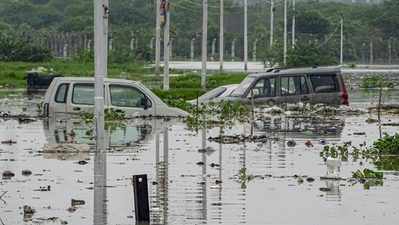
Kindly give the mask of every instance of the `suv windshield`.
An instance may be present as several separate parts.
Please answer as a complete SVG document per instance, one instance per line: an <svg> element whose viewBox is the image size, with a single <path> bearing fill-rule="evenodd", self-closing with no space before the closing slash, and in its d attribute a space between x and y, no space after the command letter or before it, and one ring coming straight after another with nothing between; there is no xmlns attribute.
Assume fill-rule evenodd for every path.
<svg viewBox="0 0 399 225"><path fill-rule="evenodd" d="M255 77L249 77L249 76L245 78L236 89L232 92L231 96L236 96L234 97L242 96L244 95L246 91L253 82L255 79Z"/></svg>

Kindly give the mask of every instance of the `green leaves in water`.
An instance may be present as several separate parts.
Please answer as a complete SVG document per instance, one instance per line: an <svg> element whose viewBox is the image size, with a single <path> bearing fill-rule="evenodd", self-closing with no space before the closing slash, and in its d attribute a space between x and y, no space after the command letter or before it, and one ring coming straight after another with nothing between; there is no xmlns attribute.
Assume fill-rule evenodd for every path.
<svg viewBox="0 0 399 225"><path fill-rule="evenodd" d="M380 155L398 155L399 157L399 134L396 134L392 136L385 134L385 135L383 138L376 141L373 146L378 151Z"/></svg>
<svg viewBox="0 0 399 225"><path fill-rule="evenodd" d="M107 129L114 130L117 128L121 127L125 127L125 125L126 115L124 111L120 110L116 110L112 108L106 108L104 112L105 128ZM87 124L93 123L95 122L94 115L93 113L83 113L80 115L83 121ZM87 134L93 133L92 131L88 131Z"/></svg>
<svg viewBox="0 0 399 225"><path fill-rule="evenodd" d="M241 184L241 188L244 189L248 188L247 187L247 183L253 179L254 177L251 175L247 175L247 169L244 167L239 170L239 180Z"/></svg>
<svg viewBox="0 0 399 225"><path fill-rule="evenodd" d="M221 101L223 102L203 104L196 108L193 108L187 120L188 126L193 129L198 129L205 126L231 127L235 122L245 122L249 120L249 109L244 105L237 102L227 102Z"/></svg>
<svg viewBox="0 0 399 225"><path fill-rule="evenodd" d="M375 186L382 186L383 184L383 179L384 177L383 172L379 172L368 169L364 169L363 171L361 170L357 170L357 171L353 173L352 178L359 180L363 185L364 189L368 190L370 187Z"/></svg>
<svg viewBox="0 0 399 225"><path fill-rule="evenodd" d="M383 179L383 172L379 172L368 169L364 169L363 171L361 170L357 170L355 173L354 171L352 177L356 179Z"/></svg>

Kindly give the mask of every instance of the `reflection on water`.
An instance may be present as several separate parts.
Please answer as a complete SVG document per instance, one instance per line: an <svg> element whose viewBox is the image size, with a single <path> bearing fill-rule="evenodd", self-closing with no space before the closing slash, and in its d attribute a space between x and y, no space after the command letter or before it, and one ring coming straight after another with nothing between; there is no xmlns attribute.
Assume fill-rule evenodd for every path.
<svg viewBox="0 0 399 225"><path fill-rule="evenodd" d="M13 139L18 143L13 145L0 145L0 172L10 170L17 174L15 178L0 181L0 192L9 191L4 197L8 204L0 203L0 216L5 224L24 224L20 209L24 205L32 206L37 211L29 224L54 224L45 220L51 217L57 217L71 224L87 225L94 224L134 224L133 195L131 177L135 174L147 174L149 179L151 224L321 224L396 224L399 213L395 196L399 195L399 181L397 176L391 174L386 176L383 186L375 186L365 191L361 185L352 185L346 181L319 180L326 173L326 166L318 154L325 145L317 140L322 139L329 144L351 141L356 146L365 142L369 145L379 136L378 124L365 124L366 117L348 116L329 120L311 121L301 118L273 118L269 121L258 121L254 131L256 135L264 135L269 138L264 142L244 142L237 144L226 144L207 140L225 135L251 134L247 124L237 124L230 128L215 128L190 132L182 121L146 120L129 120L125 126L107 130L107 143L110 149L106 152L94 152L91 127L74 120L37 121L29 124L21 124L16 120L0 120L0 140ZM45 144L81 144L90 146L90 151L74 152L42 153ZM343 161L341 176L348 177L360 167L374 168L372 161ZM381 159L376 162L378 169L391 170L396 168L396 159ZM74 213L66 211L72 197L85 200L87 204L79 207ZM242 168L246 168L246 187L242 188L238 175ZM391 134L398 131L397 127L382 127L383 131ZM39 192L33 190L46 185L51 185L51 191ZM22 169L29 169L34 173L29 178L21 175ZM337 127L324 134L317 131L331 126ZM384 117L384 120L399 121L398 117ZM77 160L86 160L88 165L78 165ZM286 146L289 140L295 141L296 146ZM303 182L299 183L294 174L303 177ZM313 148L304 144L309 140L313 141ZM353 135L362 131L367 131L365 135ZM308 182L308 177L315 179Z"/></svg>
<svg viewBox="0 0 399 225"><path fill-rule="evenodd" d="M338 180L326 180L325 183L325 187L321 189L324 193L325 192L326 201L339 202L341 202L342 198L342 194L340 190L340 181Z"/></svg>

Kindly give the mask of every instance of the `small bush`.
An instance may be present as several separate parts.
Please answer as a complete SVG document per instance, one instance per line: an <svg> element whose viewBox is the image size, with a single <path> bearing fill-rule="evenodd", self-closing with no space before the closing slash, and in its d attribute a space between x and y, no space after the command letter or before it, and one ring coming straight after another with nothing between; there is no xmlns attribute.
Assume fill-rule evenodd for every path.
<svg viewBox="0 0 399 225"><path fill-rule="evenodd" d="M12 61L35 62L39 62L46 61L51 59L51 54L49 50L33 44L27 40L23 40L23 38L13 35L2 33L4 34L0 34L0 61Z"/></svg>

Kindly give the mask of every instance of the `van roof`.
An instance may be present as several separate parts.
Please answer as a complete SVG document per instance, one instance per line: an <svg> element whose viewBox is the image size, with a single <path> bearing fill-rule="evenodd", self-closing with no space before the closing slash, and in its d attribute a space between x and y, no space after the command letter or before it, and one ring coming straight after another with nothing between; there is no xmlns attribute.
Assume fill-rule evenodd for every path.
<svg viewBox="0 0 399 225"><path fill-rule="evenodd" d="M63 82L70 82L74 81L83 82L93 82L95 81L94 77L56 77L55 80ZM114 79L106 78L105 77L104 82L111 83L115 82L116 83L139 83L139 82L131 80L123 79Z"/></svg>
<svg viewBox="0 0 399 225"><path fill-rule="evenodd" d="M252 77L267 76L286 75L299 74L334 74L341 73L341 67L339 66L332 66L330 67L314 67L302 68L282 69L275 69L271 70L268 72L264 72L258 73L250 74L248 75Z"/></svg>

